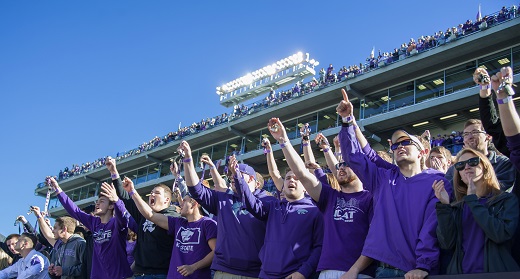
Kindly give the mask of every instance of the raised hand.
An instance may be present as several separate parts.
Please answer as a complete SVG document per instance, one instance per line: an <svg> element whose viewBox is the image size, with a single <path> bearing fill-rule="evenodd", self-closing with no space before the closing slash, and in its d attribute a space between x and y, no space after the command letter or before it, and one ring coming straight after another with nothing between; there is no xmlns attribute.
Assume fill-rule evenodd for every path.
<svg viewBox="0 0 520 279"><path fill-rule="evenodd" d="M308 162L306 163L305 164L305 165L307 169L311 169L313 170L321 168L320 165L316 164L318 163L312 162Z"/></svg>
<svg viewBox="0 0 520 279"><path fill-rule="evenodd" d="M272 146L271 148L271 144L268 138L263 138L262 141L262 147L263 147L268 150L271 150Z"/></svg>
<svg viewBox="0 0 520 279"><path fill-rule="evenodd" d="M229 157L229 161L228 162L229 166L228 168L231 173L233 176L233 177L237 175L238 163L238 162L235 156L233 155Z"/></svg>
<svg viewBox="0 0 520 279"><path fill-rule="evenodd" d="M108 156L105 162L105 164L107 168L111 174L117 173L116 164L116 160L109 156Z"/></svg>
<svg viewBox="0 0 520 279"><path fill-rule="evenodd" d="M501 99L506 96L514 94L514 92L509 93L506 85L511 86L513 83L513 72L511 68L512 67L502 67L500 71L495 75L491 77L491 85L492 89L496 92L498 96L502 95L502 97L498 97Z"/></svg>
<svg viewBox="0 0 520 279"><path fill-rule="evenodd" d="M210 155L205 154L201 156L200 161L205 164L209 166L210 168L214 168L215 166L213 162L209 156Z"/></svg>
<svg viewBox="0 0 520 279"><path fill-rule="evenodd" d="M435 195L439 200L442 204L449 204L449 196L446 190L445 189L443 180L438 180L440 181L435 180L433 183L432 187L434 191Z"/></svg>
<svg viewBox="0 0 520 279"><path fill-rule="evenodd" d="M183 140L180 144L178 148L178 150L184 153L184 157L187 159L192 157L190 145L189 146L188 142Z"/></svg>
<svg viewBox="0 0 520 279"><path fill-rule="evenodd" d="M178 166L176 162L174 161L173 160L170 166L170 170L172 174L172 175L176 176L178 172Z"/></svg>
<svg viewBox="0 0 520 279"><path fill-rule="evenodd" d="M49 180L49 186L57 193L61 193L62 191L62 190L59 185L57 181L56 181L54 177L50 177Z"/></svg>
<svg viewBox="0 0 520 279"><path fill-rule="evenodd" d="M39 207L37 206L31 206L31 209L34 214L37 218L41 216L41 211Z"/></svg>
<svg viewBox="0 0 520 279"><path fill-rule="evenodd" d="M268 123L267 127L271 134L275 139L275 140L283 142L287 139L287 135L285 129L285 128L279 118L271 118Z"/></svg>
<svg viewBox="0 0 520 279"><path fill-rule="evenodd" d="M129 193L135 190L133 181L127 177L125 177L123 181L123 185L122 185L126 192L127 191Z"/></svg>
<svg viewBox="0 0 520 279"><path fill-rule="evenodd" d="M352 116L353 114L353 106L351 102L350 102L347 94L345 90L343 88L342 90L343 100L339 103L336 109L338 114L343 118L344 117Z"/></svg>
<svg viewBox="0 0 520 279"><path fill-rule="evenodd" d="M325 148L330 147L330 145L327 139L322 133L318 133L315 138L315 141L317 145L321 148Z"/></svg>
<svg viewBox="0 0 520 279"><path fill-rule="evenodd" d="M22 215L19 215L16 220L20 221L24 224L27 223L27 219Z"/></svg>
<svg viewBox="0 0 520 279"><path fill-rule="evenodd" d="M480 67L476 69L473 74L473 81L479 85L483 85L484 86L489 84L490 82L490 77L486 69Z"/></svg>
<svg viewBox="0 0 520 279"><path fill-rule="evenodd" d="M117 193L114 186L105 182L103 182L101 186L101 194L109 199L109 201L113 202L117 202L119 199L117 195Z"/></svg>

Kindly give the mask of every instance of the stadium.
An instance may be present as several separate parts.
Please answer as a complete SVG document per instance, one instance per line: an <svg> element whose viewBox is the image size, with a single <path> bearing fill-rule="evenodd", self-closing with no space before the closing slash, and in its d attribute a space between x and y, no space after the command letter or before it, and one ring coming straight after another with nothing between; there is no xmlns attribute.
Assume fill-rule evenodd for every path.
<svg viewBox="0 0 520 279"><path fill-rule="evenodd" d="M238 159L248 164L268 178L268 172L261 141L270 134L265 125L272 116L283 119L292 144L298 150L300 143L299 129L307 122L311 127L311 139L320 131L331 140L339 131L341 120L336 113L336 107L341 97L341 89L345 89L354 105L357 121L372 146L377 150L384 150L388 148L386 141L396 129L401 128L420 136L427 129L432 135L449 134L453 131L461 131L465 120L479 117L478 106L478 88L473 81L472 75L476 68L483 67L490 73L495 73L502 67L511 65L517 82L520 73L520 19L516 16L505 20L495 22L484 28L467 33L449 41L438 42L433 46L401 55L391 61L360 65L360 71L345 75L337 75L331 79L318 73L320 66L311 54L297 54L281 60L275 72L259 71L250 77L247 83L230 82L229 86L217 88L221 104L225 107L234 107L233 112L222 121L209 125L203 129L196 127L167 135L151 144L117 156L117 165L120 175L133 179L139 194L145 196L157 184L173 185L174 178L169 169L172 158L178 156L177 148L182 140L189 141L195 162L204 154L208 154L215 161L221 160L219 172L224 173L226 157L235 153ZM85 208L94 203L98 195L101 183L111 181L110 174L101 163L95 166L79 170L70 175L60 174L60 186L79 207ZM64 216L66 212L56 198L50 197L49 212L52 217ZM285 90L294 91L295 86L297 94L272 102L268 101L272 88L277 92ZM279 146L273 144L273 151L279 168L283 169L287 167ZM36 185L35 193L44 199L47 195L47 188L42 181ZM324 163L323 155L313 143L317 162ZM520 101L518 97L513 99L518 109ZM197 170L200 176L205 169L199 166ZM338 69L344 65L333 65ZM209 115L199 115L205 119ZM327 61L319 61L327 65Z"/></svg>

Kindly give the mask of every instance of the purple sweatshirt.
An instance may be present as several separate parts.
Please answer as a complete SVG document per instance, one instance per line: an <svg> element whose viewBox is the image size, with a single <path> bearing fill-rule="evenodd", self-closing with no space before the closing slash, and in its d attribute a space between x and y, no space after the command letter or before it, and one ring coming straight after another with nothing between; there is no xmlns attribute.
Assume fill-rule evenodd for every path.
<svg viewBox="0 0 520 279"><path fill-rule="evenodd" d="M209 239L217 238L217 225L215 221L207 217L203 217L195 222L188 222L186 219L182 218L168 216L168 234L174 236L175 240L175 244L173 250L167 278L175 279L192 278L202 278L211 279L211 271L209 267L197 270L187 277L183 276L177 271L177 267L184 265L188 265L193 264L201 260L205 257L212 251L208 243Z"/></svg>
<svg viewBox="0 0 520 279"><path fill-rule="evenodd" d="M235 178L235 186L243 197L247 208L253 215L261 220L267 221L265 239L265 243L260 252L260 258L262 262L262 268L260 274L260 278L283 278L295 272L301 273L305 278L309 278L316 270L322 248L323 238L323 217L321 213L308 196L298 201L289 202L285 199L281 201L276 200L264 201L258 198L252 194L247 184L242 178L238 179Z"/></svg>
<svg viewBox="0 0 520 279"><path fill-rule="evenodd" d="M361 255L361 254L373 215L372 194L368 191L364 190L360 192L352 193L346 193L337 191L333 189L327 184L322 182L322 188L317 206L323 214L324 220L324 235L322 251L318 266L318 271L327 270L333 270L348 271ZM362 274L373 275L373 268L359 272Z"/></svg>
<svg viewBox="0 0 520 279"><path fill-rule="evenodd" d="M436 274L438 270L439 251L436 234L437 220L435 206L437 199L432 188L433 181L442 179L447 187L451 189L450 183L438 175L426 172L426 171L409 178L404 177L397 166L386 168L378 167L363 153L355 134L354 126L341 128L340 137L341 149L349 165L363 183L364 187L374 195L374 214L362 254L377 260L396 267L406 272L418 268L428 270L430 274Z"/></svg>
<svg viewBox="0 0 520 279"><path fill-rule="evenodd" d="M100 218L87 214L77 207L71 199L63 192L57 195L64 208L70 215L73 218L81 222L93 233L94 249L92 259L91 279L103 279L108 278L119 279L132 277L133 274L127 261L126 246L126 240L129 221L130 216L126 210L122 201L118 200L114 205L114 217L110 219L108 223L102 224Z"/></svg>
<svg viewBox="0 0 520 279"><path fill-rule="evenodd" d="M265 232L266 226L265 222L257 219L247 211L242 208L242 202L236 195L214 191L203 186L200 183L193 187L188 187L190 194L194 198L209 212L217 216L217 232L218 236L215 251L215 255L210 269L243 276L259 278L261 263L258 255L260 250L264 243ZM263 201L275 200L274 197L266 195L266 192L262 190L257 190L254 195Z"/></svg>

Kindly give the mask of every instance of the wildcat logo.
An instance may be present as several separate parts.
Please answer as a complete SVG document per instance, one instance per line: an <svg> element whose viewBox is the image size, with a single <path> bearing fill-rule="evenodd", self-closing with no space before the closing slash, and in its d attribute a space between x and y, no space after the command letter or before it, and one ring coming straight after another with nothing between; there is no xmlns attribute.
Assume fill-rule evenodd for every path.
<svg viewBox="0 0 520 279"><path fill-rule="evenodd" d="M242 206L242 202L234 202L232 205L232 210L235 216L237 216L237 214L242 215L246 215L250 212L246 211L248 210L242 209L241 210Z"/></svg>
<svg viewBox="0 0 520 279"><path fill-rule="evenodd" d="M146 231L153 232L155 229L156 225L152 222L148 220L146 220L143 224L143 231L146 232Z"/></svg>
<svg viewBox="0 0 520 279"><path fill-rule="evenodd" d="M348 222L353 222L355 213L359 212L363 212L359 207L359 202L356 198L352 198L348 201L344 201L346 200L343 198L338 198L336 204L333 218L335 219L333 220Z"/></svg>
<svg viewBox="0 0 520 279"><path fill-rule="evenodd" d="M110 230L105 231L102 229L101 229L98 231L93 233L93 238L96 243L102 243L110 240L111 239L112 231Z"/></svg>
<svg viewBox="0 0 520 279"><path fill-rule="evenodd" d="M305 214L309 212L305 209L298 209L297 212L299 215L304 215Z"/></svg>
<svg viewBox="0 0 520 279"><path fill-rule="evenodd" d="M183 245L192 244L199 244L201 235L200 228L186 228L182 227L178 230L177 234L176 241L177 242Z"/></svg>
<svg viewBox="0 0 520 279"><path fill-rule="evenodd" d="M184 230L186 231L182 231L181 234L182 242L184 243L188 241L194 233L190 230Z"/></svg>

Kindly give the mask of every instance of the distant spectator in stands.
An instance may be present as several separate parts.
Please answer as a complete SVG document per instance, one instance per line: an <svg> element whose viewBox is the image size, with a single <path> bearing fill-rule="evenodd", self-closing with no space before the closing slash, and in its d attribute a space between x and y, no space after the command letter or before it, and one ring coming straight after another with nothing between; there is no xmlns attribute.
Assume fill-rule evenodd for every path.
<svg viewBox="0 0 520 279"><path fill-rule="evenodd" d="M452 131L451 135L453 136L452 145L453 143L453 153L456 154L463 148L464 144L464 137L461 131L458 132Z"/></svg>
<svg viewBox="0 0 520 279"><path fill-rule="evenodd" d="M448 267L448 274L458 274L492 272L503 272L520 271L519 267L511 255L512 238L517 228L519 220L519 208L518 199L512 194L500 190L499 182L496 177L492 166L487 157L478 151L471 149L464 149L458 154L454 165L456 169L453 184L456 201L450 205L450 197L444 189L443 181L437 181L432 184L439 202L436 206L438 224L437 233L440 246L445 249L455 249L455 253Z"/></svg>

